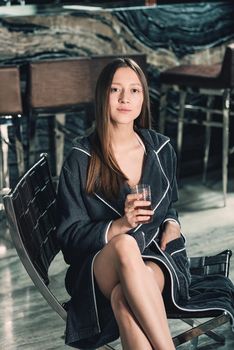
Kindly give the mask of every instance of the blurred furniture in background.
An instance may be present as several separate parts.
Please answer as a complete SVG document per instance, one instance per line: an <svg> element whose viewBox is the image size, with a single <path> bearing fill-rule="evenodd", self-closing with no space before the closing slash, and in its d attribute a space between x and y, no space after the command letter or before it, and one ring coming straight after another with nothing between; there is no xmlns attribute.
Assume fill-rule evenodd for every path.
<svg viewBox="0 0 234 350"><path fill-rule="evenodd" d="M19 68L15 66L10 67L4 66L6 67L0 67L0 142L1 146L0 153L0 190L3 194L5 190L9 189L10 185L9 160L8 161L9 153L9 147L14 145L16 154L16 159L18 171L18 175L22 175L24 171L24 153L21 134L21 126L20 122L22 114L22 107L20 83L20 75ZM11 145L9 138L8 131L8 126L13 126L14 141Z"/></svg>
<svg viewBox="0 0 234 350"><path fill-rule="evenodd" d="M65 128L65 117L68 112L74 111L82 108L87 110L86 115L88 119L90 116L88 112L92 98L90 71L90 59L87 57L83 58L63 59L31 62L28 67L28 78L27 89L26 106L28 117L29 132L28 137L29 144L28 149L28 154L29 166L35 162L35 145L37 128L36 126L38 117L48 117L49 131L48 139L50 144L49 147L49 154L54 167L53 171L55 175L59 174L63 159L64 133L68 132Z"/></svg>
<svg viewBox="0 0 234 350"><path fill-rule="evenodd" d="M212 127L221 128L223 137L222 142L222 175L224 206L226 205L228 174L228 162L229 154L233 153L234 149L229 147L229 131L231 108L231 97L234 91L234 44L229 44L226 49L223 62L219 64L207 65L180 65L162 72L160 76L161 87L160 100L159 131L165 133L165 126L167 122L177 123L177 148L178 164L180 169L181 163L181 158L184 124L201 125L205 125L205 144L203 178L205 182L207 171ZM178 116L174 117L168 113L168 107L170 102L168 97L172 89L177 89L179 93L179 99L177 107L178 112ZM205 104L201 104L201 97L205 97L206 101ZM217 115L221 115L223 120L217 119ZM190 112L198 112L192 115ZM221 98L220 103L217 98ZM190 113L185 113L186 109ZM203 117L205 112L205 119Z"/></svg>
<svg viewBox="0 0 234 350"><path fill-rule="evenodd" d="M48 273L50 265L52 261L59 251L59 247L56 238L56 196L46 155L43 155L26 173L19 181L13 190L4 197L4 205L12 239L18 254L26 270L36 287L43 296L52 309L65 321L67 316L66 307L66 303L59 301L51 291L49 284L50 282ZM225 323L230 321L230 316L218 308L196 311L187 311L171 307L167 314L168 318L181 320L192 327L186 331L177 335L173 338L174 344L177 346L191 340L195 350L197 345L199 336L205 334L221 344L225 344L225 336L214 333L213 329ZM218 255L207 257L196 257L190 258L190 264L191 274L201 276L210 275L217 276L217 274L228 276L231 253L229 249ZM211 318L207 321L196 320L197 318ZM105 345L106 349L115 349L109 345Z"/></svg>

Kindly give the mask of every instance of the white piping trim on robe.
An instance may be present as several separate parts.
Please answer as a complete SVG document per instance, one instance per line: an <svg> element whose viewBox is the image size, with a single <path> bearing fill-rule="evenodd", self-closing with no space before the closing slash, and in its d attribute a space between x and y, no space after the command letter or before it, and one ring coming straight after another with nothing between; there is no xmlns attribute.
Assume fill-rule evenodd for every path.
<svg viewBox="0 0 234 350"><path fill-rule="evenodd" d="M91 157L91 154L83 149L82 148L74 147L76 146L72 147L72 148L80 151L86 154Z"/></svg>
<svg viewBox="0 0 234 350"><path fill-rule="evenodd" d="M100 325L98 312L97 305L95 290L94 279L94 271L93 267L95 259L97 255L100 251L98 251L94 256L92 260L91 269L91 273L92 287L93 295L95 310L97 321L98 328L99 332L101 332L101 328Z"/></svg>
<svg viewBox="0 0 234 350"><path fill-rule="evenodd" d="M110 227L113 221L112 219L108 224L106 229L105 232L104 239L106 245L108 243L108 239L107 238Z"/></svg>
<svg viewBox="0 0 234 350"><path fill-rule="evenodd" d="M121 214L113 207L101 197L98 195L98 194L94 193L96 197L100 199L100 200L114 211L121 217Z"/></svg>

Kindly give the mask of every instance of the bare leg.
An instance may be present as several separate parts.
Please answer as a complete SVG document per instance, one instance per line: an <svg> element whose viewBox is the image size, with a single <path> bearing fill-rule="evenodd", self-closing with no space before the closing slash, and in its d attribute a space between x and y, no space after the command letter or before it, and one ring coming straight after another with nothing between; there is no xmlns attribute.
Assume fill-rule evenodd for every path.
<svg viewBox="0 0 234 350"><path fill-rule="evenodd" d="M108 243L96 257L94 264L94 273L100 289L105 296L110 299L113 290L116 285L120 283L123 294L131 311L153 348L159 350L170 350L175 349L170 333L161 292L163 285L163 274L161 270L156 264L148 263L147 267L142 258L136 242L131 236L124 234L115 237Z"/></svg>
<svg viewBox="0 0 234 350"><path fill-rule="evenodd" d="M132 350L130 349L139 350L152 350L152 347L143 331L139 325L133 314L130 309L125 298L120 283L114 287L111 296L111 303L114 314L119 327L121 341L123 350Z"/></svg>

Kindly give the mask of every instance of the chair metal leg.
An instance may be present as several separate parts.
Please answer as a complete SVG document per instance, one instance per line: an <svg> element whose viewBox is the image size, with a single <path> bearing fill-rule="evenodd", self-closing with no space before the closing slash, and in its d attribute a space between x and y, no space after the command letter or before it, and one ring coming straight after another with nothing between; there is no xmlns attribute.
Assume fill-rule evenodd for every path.
<svg viewBox="0 0 234 350"><path fill-rule="evenodd" d="M0 189L2 190L9 189L10 187L10 179L9 175L8 158L9 143L8 134L8 125L6 124L0 125L1 148L1 167L2 169L1 174L1 178Z"/></svg>
<svg viewBox="0 0 234 350"><path fill-rule="evenodd" d="M208 96L207 102L207 106L206 119L207 124L205 128L205 149L203 161L203 183L207 182L206 181L207 172L209 155L210 148L211 132L211 125L210 127L211 116L212 114L210 110L211 110L214 102L214 96Z"/></svg>
<svg viewBox="0 0 234 350"><path fill-rule="evenodd" d="M224 344L225 342L225 338L222 334L218 334L214 331L212 330L208 330L208 331L203 334L205 334L212 339L221 344ZM202 323L195 319L182 319L183 322L191 326L192 327L201 325Z"/></svg>
<svg viewBox="0 0 234 350"><path fill-rule="evenodd" d="M24 150L22 142L16 137L15 138L16 155L17 161L18 172L19 176L21 176L23 175L25 171L24 158Z"/></svg>
<svg viewBox="0 0 234 350"><path fill-rule="evenodd" d="M185 104L187 95L187 91L183 89L180 90L179 103L179 109L178 120L177 139L177 150L178 168L178 178L179 176L179 175L181 164L182 143L183 141L183 126L184 120Z"/></svg>
<svg viewBox="0 0 234 350"><path fill-rule="evenodd" d="M14 128L15 142L15 147L17 163L18 172L19 176L22 176L23 175L25 171L24 156L24 148L22 140L21 123L20 124L21 119L21 115L18 115L18 116L12 119Z"/></svg>
<svg viewBox="0 0 234 350"><path fill-rule="evenodd" d="M57 159L56 140L56 115L54 114L50 114L52 115L46 115L47 122L48 128L48 141L49 139L48 145L48 149L49 159L52 176L56 178L57 177L56 170ZM41 119L43 118L41 114L40 120Z"/></svg>
<svg viewBox="0 0 234 350"><path fill-rule="evenodd" d="M228 171L228 167L229 147L229 125L230 105L230 93L231 93L230 89L225 89L223 95L223 147L222 168L222 172L223 188L224 206L226 206L227 192Z"/></svg>
<svg viewBox="0 0 234 350"><path fill-rule="evenodd" d="M3 168L3 158L2 143L3 143L2 136L2 126L0 126L0 148L1 146L0 155L0 171L1 169L0 174L0 190L4 187L4 183Z"/></svg>
<svg viewBox="0 0 234 350"><path fill-rule="evenodd" d="M66 114L62 113L57 113L55 116L55 142L56 162L56 176L59 176L62 166L63 162L64 146L65 134L58 128L58 124L59 125L65 126L66 118Z"/></svg>
<svg viewBox="0 0 234 350"><path fill-rule="evenodd" d="M186 342L191 340L195 337L197 337L213 329L214 328L222 325L229 321L230 321L230 316L225 313L223 314L205 322L182 333L177 336L173 337L173 341L175 346L178 346Z"/></svg>
<svg viewBox="0 0 234 350"><path fill-rule="evenodd" d="M167 95L169 88L167 85L162 85L160 90L160 94L159 111L159 131L160 133L164 133L165 131L166 113L167 111Z"/></svg>
<svg viewBox="0 0 234 350"><path fill-rule="evenodd" d="M27 129L28 127L27 153L27 168L28 168L34 164L36 160L36 156L35 151L36 153L36 121L37 123L36 117L32 112L31 110L27 112L28 114L28 122Z"/></svg>

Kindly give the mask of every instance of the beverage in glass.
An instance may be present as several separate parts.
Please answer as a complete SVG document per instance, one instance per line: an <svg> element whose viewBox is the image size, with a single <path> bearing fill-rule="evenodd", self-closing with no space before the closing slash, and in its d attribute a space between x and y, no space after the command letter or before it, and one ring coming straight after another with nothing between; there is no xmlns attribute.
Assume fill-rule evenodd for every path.
<svg viewBox="0 0 234 350"><path fill-rule="evenodd" d="M151 190L150 185L146 184L139 184L132 187L131 188L131 193L136 194L141 194L141 199L140 197L139 201L150 201L151 203ZM138 208L147 210L151 210L151 204L150 204L146 206L140 206L136 207L136 209ZM149 220L140 222L141 223L147 223L151 221L152 220L152 216Z"/></svg>

